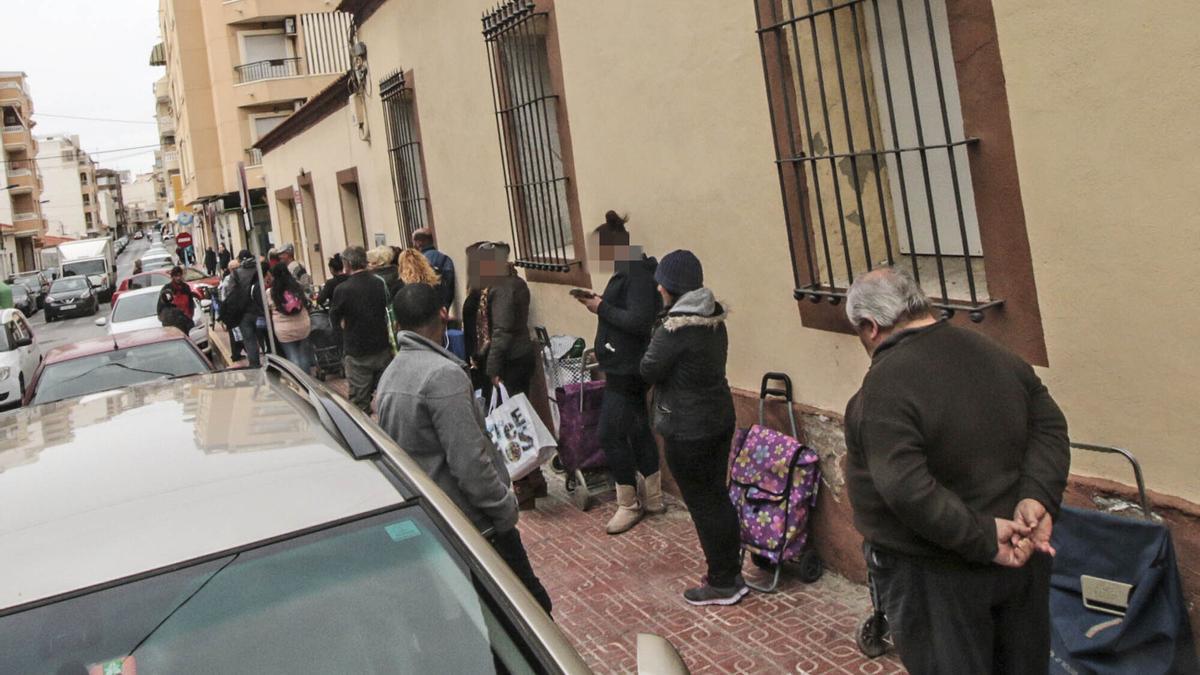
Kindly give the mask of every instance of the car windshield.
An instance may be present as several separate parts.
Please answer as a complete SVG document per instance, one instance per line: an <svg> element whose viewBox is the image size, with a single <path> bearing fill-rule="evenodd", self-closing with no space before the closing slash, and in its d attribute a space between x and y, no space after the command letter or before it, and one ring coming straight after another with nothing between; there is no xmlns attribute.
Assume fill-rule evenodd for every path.
<svg viewBox="0 0 1200 675"><path fill-rule="evenodd" d="M542 673L541 665L529 661L461 559L456 556L425 515L414 505L44 606L0 618L0 671L7 673L134 672L144 675L187 672L444 673Z"/></svg>
<svg viewBox="0 0 1200 675"><path fill-rule="evenodd" d="M106 274L106 265L104 260L100 259L85 260L67 263L63 264L64 274L86 275L91 276Z"/></svg>
<svg viewBox="0 0 1200 675"><path fill-rule="evenodd" d="M160 378L190 375L210 371L209 366L186 340L175 339L166 341L102 353L47 365L37 382L33 404L40 404L128 386Z"/></svg>
<svg viewBox="0 0 1200 675"><path fill-rule="evenodd" d="M30 290L33 291L40 289L40 280L35 276L29 276L25 277L18 277L14 279L14 285L18 285Z"/></svg>
<svg viewBox="0 0 1200 675"><path fill-rule="evenodd" d="M192 268L187 268L185 271L185 281L190 282L208 278L207 274L199 270Z"/></svg>
<svg viewBox="0 0 1200 675"><path fill-rule="evenodd" d="M166 257L143 262L142 271L150 271L158 269L169 268L173 266L173 263Z"/></svg>
<svg viewBox="0 0 1200 675"><path fill-rule="evenodd" d="M117 323L157 316L158 293L141 293L133 295L123 295L119 297L113 311L112 322Z"/></svg>
<svg viewBox="0 0 1200 675"><path fill-rule="evenodd" d="M170 279L169 273L159 273L161 274L143 275L132 276L128 281L126 290L132 290L165 285Z"/></svg>
<svg viewBox="0 0 1200 675"><path fill-rule="evenodd" d="M88 289L88 283L85 277L77 276L69 276L55 281L50 289L50 293L61 292L76 292Z"/></svg>

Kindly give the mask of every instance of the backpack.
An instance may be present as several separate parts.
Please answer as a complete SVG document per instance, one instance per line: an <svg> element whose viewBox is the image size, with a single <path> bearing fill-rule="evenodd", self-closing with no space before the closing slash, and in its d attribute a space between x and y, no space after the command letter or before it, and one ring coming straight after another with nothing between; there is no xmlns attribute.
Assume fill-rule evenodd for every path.
<svg viewBox="0 0 1200 675"><path fill-rule="evenodd" d="M159 320L163 327L174 327L180 330L184 335L188 335L194 326L193 320L178 308L173 305L164 309L159 315Z"/></svg>
<svg viewBox="0 0 1200 675"><path fill-rule="evenodd" d="M250 288L239 281L234 271L235 276L233 285L224 301L219 305L220 320L227 325L237 325L245 313L250 301Z"/></svg>

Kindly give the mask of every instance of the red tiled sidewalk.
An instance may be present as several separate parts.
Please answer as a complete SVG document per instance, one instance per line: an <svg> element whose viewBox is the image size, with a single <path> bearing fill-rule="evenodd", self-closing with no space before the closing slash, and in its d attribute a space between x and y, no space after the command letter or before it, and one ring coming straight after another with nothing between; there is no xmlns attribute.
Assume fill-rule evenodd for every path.
<svg viewBox="0 0 1200 675"><path fill-rule="evenodd" d="M615 508L610 497L583 513L568 502L561 480L551 480L551 497L539 500L537 510L521 512L520 531L535 568L554 601L554 617L590 665L599 672L636 672L636 633L653 632L672 640L694 673L904 673L893 654L872 661L861 654L853 641L858 625L871 611L867 589L829 572L816 584L808 585L785 575L778 594L753 593L734 607L693 607L682 601L682 590L697 583L705 568L691 519L679 501L671 500L669 513L645 520L628 533L610 537L602 529ZM756 573L747 561L747 576Z"/></svg>
<svg viewBox="0 0 1200 675"><path fill-rule="evenodd" d="M603 528L615 507L609 494L587 512L580 511L569 502L562 480L545 467L551 495L538 501L538 509L521 513L520 530L532 562L554 603L554 617L592 668L601 673L636 672L636 635L640 632L658 633L674 642L693 673L843 673L885 674L905 672L893 654L869 661L858 650L853 639L861 620L871 612L868 590L828 571L818 583L807 585L785 575L779 592L768 595L754 592L734 607L693 607L682 601L683 590L697 583L704 570L703 559L689 515L680 502L668 496L669 512L644 520L632 530L619 536L608 536ZM228 360L228 336L220 329L211 332L219 352ZM345 379L330 379L325 384L345 397L348 393ZM746 575L752 577L758 572L747 562Z"/></svg>

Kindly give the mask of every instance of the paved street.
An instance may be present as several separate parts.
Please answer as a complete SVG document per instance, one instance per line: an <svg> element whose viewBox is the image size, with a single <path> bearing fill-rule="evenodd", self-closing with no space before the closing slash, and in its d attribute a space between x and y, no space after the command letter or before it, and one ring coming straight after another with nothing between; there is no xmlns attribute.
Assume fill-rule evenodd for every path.
<svg viewBox="0 0 1200 675"><path fill-rule="evenodd" d="M103 304L96 316L63 319L50 324L46 324L44 312L38 312L29 320L43 352L76 341L106 335L106 329L95 325L95 319L101 316L107 316L111 309L110 304ZM149 239L132 240L124 252L118 256L118 282L131 274L134 261L150 246Z"/></svg>

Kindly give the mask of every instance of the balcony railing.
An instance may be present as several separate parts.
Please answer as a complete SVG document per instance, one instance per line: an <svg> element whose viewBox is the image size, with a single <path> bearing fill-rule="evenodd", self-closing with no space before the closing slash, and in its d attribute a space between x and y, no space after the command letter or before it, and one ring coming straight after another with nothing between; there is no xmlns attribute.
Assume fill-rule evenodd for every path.
<svg viewBox="0 0 1200 675"><path fill-rule="evenodd" d="M239 83L246 83L265 79L289 77L300 75L299 58L283 58L266 60L236 66L235 70L238 75Z"/></svg>
<svg viewBox="0 0 1200 675"><path fill-rule="evenodd" d="M246 158L246 162L247 166L257 166L262 164L262 153L260 149L256 148L249 148L245 150Z"/></svg>

